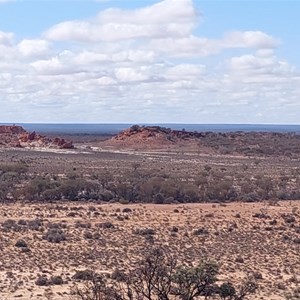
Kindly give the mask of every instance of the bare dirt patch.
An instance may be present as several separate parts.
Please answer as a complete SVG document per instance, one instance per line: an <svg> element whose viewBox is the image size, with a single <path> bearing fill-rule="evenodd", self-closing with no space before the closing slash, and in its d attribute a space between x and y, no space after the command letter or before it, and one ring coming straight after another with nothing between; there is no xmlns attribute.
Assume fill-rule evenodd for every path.
<svg viewBox="0 0 300 300"><path fill-rule="evenodd" d="M182 263L192 265L201 260L209 258L220 264L222 277L235 282L250 273L256 274L260 288L258 293L250 299L284 299L297 288L300 275L299 245L300 231L300 202L279 202L277 207L261 203L247 204L243 203L219 204L191 204L169 205L137 204L128 205L112 204L61 203L32 205L17 204L9 206L2 206L0 215L1 229L1 254L0 265L1 283L0 287L2 299L67 299L73 282L72 276L79 270L91 269L110 274L115 269L127 269L144 253L153 245L167 245L171 252L175 254ZM49 280L54 276L60 276L64 283L58 285L52 284L42 286L36 285L36 280L43 275ZM25 241L27 247L19 247L15 244L21 239ZM55 235L64 234L64 238L55 240ZM149 233L146 229L154 230Z"/></svg>

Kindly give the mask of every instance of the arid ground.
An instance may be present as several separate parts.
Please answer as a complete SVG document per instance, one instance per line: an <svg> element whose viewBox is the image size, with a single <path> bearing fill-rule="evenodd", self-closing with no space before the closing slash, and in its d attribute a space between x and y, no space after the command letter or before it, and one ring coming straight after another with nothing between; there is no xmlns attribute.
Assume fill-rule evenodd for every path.
<svg viewBox="0 0 300 300"><path fill-rule="evenodd" d="M170 251L181 261L187 264L193 264L203 259L212 259L221 265L221 279L236 282L248 274L255 274L260 287L258 293L250 299L289 299L288 296L299 292L300 263L299 259L300 241L299 237L300 201L293 202L261 203L200 204L157 205L149 204L134 204L130 205L81 203L31 204L18 204L1 207L1 263L0 267L1 277L1 299L69 299L70 289L73 282L72 277L78 270L91 269L106 273L110 273L116 269L126 269L143 253L147 252L154 245L167 245ZM59 243L52 243L44 239L49 228L61 228L65 235L65 240ZM59 285L37 286L35 282L42 275L46 275L49 280L53 276L61 276L63 283ZM153 236L137 234L136 229L149 228L154 229ZM17 247L16 242L21 239L25 241L29 250L24 251L22 247Z"/></svg>
<svg viewBox="0 0 300 300"><path fill-rule="evenodd" d="M71 294L72 287L76 282L73 277L77 271L89 269L109 275L116 270L129 270L146 253L153 247L162 245L184 265L193 266L203 259L218 262L220 269L219 281L238 283L248 275L254 276L259 286L257 293L247 299L300 299L300 202L298 197L300 185L300 163L298 151L287 155L283 152L257 155L233 152L220 153L212 151L188 150L183 148L158 150L113 148L99 140L87 138L75 140L75 149L18 149L6 148L0 149L1 206L0 213L0 299L76 299ZM293 142L293 150L297 143ZM80 189L75 188L80 183Z"/></svg>

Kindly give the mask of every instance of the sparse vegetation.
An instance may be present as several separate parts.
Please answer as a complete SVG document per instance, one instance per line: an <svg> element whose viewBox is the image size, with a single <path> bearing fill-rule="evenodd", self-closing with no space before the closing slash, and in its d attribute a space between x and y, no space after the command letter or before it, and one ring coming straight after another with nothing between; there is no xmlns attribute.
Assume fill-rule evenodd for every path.
<svg viewBox="0 0 300 300"><path fill-rule="evenodd" d="M137 152L95 151L84 144L73 154L12 150L0 152L0 200L3 204L0 212L1 222L1 296L8 298L34 299L47 298L68 299L73 296L79 299L94 299L93 288L99 291L98 295L104 299L130 299L127 293L129 288L135 299L145 292L149 263L153 261L140 257L151 249L163 248L164 254L158 258L159 265L156 284L151 287L151 292L155 300L198 298L235 300L244 299L297 299L299 282L300 209L299 202L300 196L300 173L299 152L295 151L298 137L276 137L279 146L272 149L272 138L261 135L255 139L254 135L238 136L243 142L238 143L235 136L210 133L203 135L196 151L182 148L176 150ZM204 268L213 271L206 289L191 279L200 278ZM188 286L195 292L194 296L185 292ZM170 142L174 142L174 137L166 130ZM176 257L176 264L172 268L171 257ZM249 138L249 148L241 146ZM74 285L74 294L70 296L70 287ZM248 272L253 277L247 278ZM98 145L93 141L95 149Z"/></svg>
<svg viewBox="0 0 300 300"><path fill-rule="evenodd" d="M208 261L200 263L194 267L178 266L176 259L167 253L166 249L160 248L154 248L139 261L136 267L126 273L122 272L114 273L110 280L95 272L89 271L88 276L79 276L85 282L81 287L77 284L73 285L72 293L75 299L90 300L107 299L133 300L134 299L144 300L161 299L165 300L174 299L191 300L203 298L208 299L216 299L215 297L222 299L230 299L239 300L246 299L247 296L255 293L258 287L254 279L245 279L236 289L233 284L229 282L225 282L219 285L217 277L219 270L217 264ZM77 272L75 278L78 278Z"/></svg>
<svg viewBox="0 0 300 300"><path fill-rule="evenodd" d="M201 202L227 202L241 200L247 202L253 202L271 199L286 200L292 200L300 198L299 181L298 173L289 174L289 177L285 176L283 181L281 174L262 174L265 170L256 170L249 169L245 172L242 164L240 170L223 169L220 174L218 169L205 165L202 171L188 176L180 174L157 174L155 170L143 170L139 168L124 177L116 176L112 174L108 175L110 181L99 180L96 174L87 174L78 176L74 174L67 178L60 178L55 174L44 176L30 174L30 175L15 173L11 176L8 172L0 174L3 178L0 185L0 200L8 202L13 199L49 202L61 200L82 201L118 201L124 204L142 202L161 204ZM17 186L22 187L17 190L13 187ZM258 174L253 176L253 171Z"/></svg>

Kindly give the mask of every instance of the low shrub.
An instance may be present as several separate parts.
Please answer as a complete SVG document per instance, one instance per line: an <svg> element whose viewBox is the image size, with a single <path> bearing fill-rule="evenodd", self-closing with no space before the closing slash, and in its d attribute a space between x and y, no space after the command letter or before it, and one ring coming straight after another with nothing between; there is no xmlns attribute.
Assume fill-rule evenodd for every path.
<svg viewBox="0 0 300 300"><path fill-rule="evenodd" d="M23 239L19 239L21 240L18 240L15 244L16 247L21 248L27 248L27 244Z"/></svg>
<svg viewBox="0 0 300 300"><path fill-rule="evenodd" d="M43 239L49 241L47 242L55 243L59 243L66 240L66 238L65 234L62 229L56 228L51 228L53 229L48 229L48 230L44 236L43 235Z"/></svg>

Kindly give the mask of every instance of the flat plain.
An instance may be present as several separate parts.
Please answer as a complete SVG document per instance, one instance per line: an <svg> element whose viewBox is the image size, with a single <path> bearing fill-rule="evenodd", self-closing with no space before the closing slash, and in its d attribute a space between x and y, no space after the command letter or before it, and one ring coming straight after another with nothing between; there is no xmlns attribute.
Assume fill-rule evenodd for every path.
<svg viewBox="0 0 300 300"><path fill-rule="evenodd" d="M179 149L148 150L113 148L99 141L86 140L75 143L75 149L67 150L35 149L0 149L0 165L27 164L26 176L14 186L16 192L26 190L26 183L37 178L51 182L75 177L95 183L100 182L101 189L97 198L83 194L72 201L68 199L58 199L43 200L46 194L41 193L30 199L26 193L19 200L3 201L0 212L1 233L0 238L1 255L0 260L0 299L76 299L71 295L72 287L77 282L73 277L77 271L91 269L109 276L116 270L127 270L133 267L140 257L154 247L163 246L183 264L191 267L202 260L213 260L220 266L219 280L238 283L249 274L256 277L259 287L257 293L246 299L300 299L300 203L297 199L300 179L300 163L298 155L244 155L240 153L221 153ZM50 234L53 230L61 236L61 240L53 240ZM254 200L253 191L256 197L267 197L262 201ZM157 188L158 180L160 189L153 194L152 190ZM40 277L46 279L46 284L39 282ZM132 193L122 193L131 187ZM246 198L231 201L241 195ZM293 200L278 199L293 196ZM172 188L175 184L178 188L175 192ZM198 191L195 197L195 185Z"/></svg>
<svg viewBox="0 0 300 300"><path fill-rule="evenodd" d="M254 274L258 278L259 292L250 299L286 299L299 289L300 264L299 257L300 244L299 235L299 222L300 202L279 202L275 205L262 203L198 204L157 205L151 204L133 204L129 205L113 204L60 203L52 204L18 204L1 207L1 263L0 267L1 277L1 299L68 299L73 282L72 276L79 270L91 269L106 273L112 273L115 269L126 270L143 254L156 245L167 245L170 252L187 265L192 265L204 259L210 259L220 264L222 279L237 282L249 274ZM51 243L43 238L48 228L62 228L67 239L59 243ZM42 274L49 278L57 275L64 280L61 285L37 286L35 282ZM136 229L149 228L154 230L153 236L136 234ZM29 250L25 252L15 244L20 239L25 241ZM14 220L21 228L17 230L15 225L7 220ZM198 229L204 229L202 234L194 234ZM295 216L295 220L286 218L286 216Z"/></svg>

